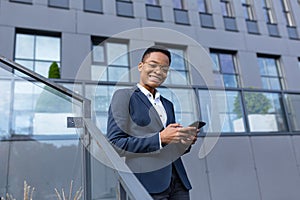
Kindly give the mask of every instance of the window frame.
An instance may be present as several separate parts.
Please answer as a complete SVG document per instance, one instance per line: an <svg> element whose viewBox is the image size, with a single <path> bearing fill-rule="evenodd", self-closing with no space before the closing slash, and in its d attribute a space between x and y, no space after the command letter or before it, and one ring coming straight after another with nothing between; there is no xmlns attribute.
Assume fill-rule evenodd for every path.
<svg viewBox="0 0 300 200"><path fill-rule="evenodd" d="M296 25L295 20L293 15L292 10L290 3L290 1L286 0L282 0L280 1L283 9L283 13L288 27L296 27Z"/></svg>
<svg viewBox="0 0 300 200"><path fill-rule="evenodd" d="M16 28L15 32L14 47L14 51L13 60L17 62L19 62L16 60L25 61L29 61L33 63L32 70L37 73L38 73L36 70L36 63L39 62L56 62L60 68L61 70L62 54L62 42L61 33L57 32L52 32L37 30L24 29L20 28ZM51 37L59 39L59 60L43 59L37 59L36 56L36 44L37 46L36 39L38 37ZM24 35L28 35L33 37L34 41L33 52L33 59L24 58L20 58L16 57L17 39L17 35L19 34ZM39 74L45 77L48 77L48 73L44 75L43 74ZM48 66L50 67L51 64Z"/></svg>
<svg viewBox="0 0 300 200"><path fill-rule="evenodd" d="M275 15L274 8L271 1L269 0L262 0L262 8L264 12L265 19L268 24L277 24L276 16Z"/></svg>
<svg viewBox="0 0 300 200"><path fill-rule="evenodd" d="M283 90L285 87L283 73L281 66L280 56L276 55L272 55L260 54L258 52L257 57L257 62L259 70L261 70L259 63L260 63L259 59L270 59L274 60L275 65L276 69L277 76L273 75L269 75L261 74L261 71L260 73L261 81L262 81L264 80L261 78L264 78L268 80L270 79L274 79L274 78L278 79L279 85L280 88L276 89L271 88L269 87L265 88L263 84L263 81L262 84L262 88L266 90ZM267 82L269 83L269 81ZM269 85L271 84L267 84Z"/></svg>
<svg viewBox="0 0 300 200"><path fill-rule="evenodd" d="M210 49L210 56L212 56L212 54L216 54L218 61L219 67L218 65L219 70L212 69L213 73L214 74L222 76L224 86L226 87L224 88L239 88L241 87L239 69L238 70L237 52L235 51L231 51L214 49ZM223 72L223 69L221 65L220 66L221 62L220 55L230 55L232 59L233 62L232 63L234 71L234 73L231 73ZM227 87L224 79L224 75L225 75L235 76L236 86L234 87L231 86ZM217 65L217 63L213 63L216 65Z"/></svg>

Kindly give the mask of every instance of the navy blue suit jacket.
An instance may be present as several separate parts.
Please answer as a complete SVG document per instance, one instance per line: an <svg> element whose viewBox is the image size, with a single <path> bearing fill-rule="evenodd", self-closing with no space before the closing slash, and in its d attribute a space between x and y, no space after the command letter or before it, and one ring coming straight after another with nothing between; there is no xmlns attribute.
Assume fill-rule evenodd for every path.
<svg viewBox="0 0 300 200"><path fill-rule="evenodd" d="M113 96L109 110L108 116L107 133L107 137L121 156L125 156L127 164L147 190L150 193L160 193L167 189L171 181L172 169L172 165L174 166L185 188L189 190L191 186L181 159L180 156L186 152L186 146L179 144L169 144L160 149L159 140L159 132L163 130L164 127L155 109L145 95L140 90L136 85L135 87L128 89L121 89L116 91ZM170 101L161 96L161 101L167 113L167 125L171 123L175 123L175 117L173 105Z"/></svg>

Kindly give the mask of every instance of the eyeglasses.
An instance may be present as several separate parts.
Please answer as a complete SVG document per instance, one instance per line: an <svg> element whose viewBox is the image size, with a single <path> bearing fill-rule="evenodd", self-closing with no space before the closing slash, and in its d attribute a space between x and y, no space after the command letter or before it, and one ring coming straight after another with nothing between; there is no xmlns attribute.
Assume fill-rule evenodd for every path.
<svg viewBox="0 0 300 200"><path fill-rule="evenodd" d="M148 65L151 69L156 69L158 66L163 73L167 73L169 70L169 66L164 66L159 64L146 62L143 62L143 63Z"/></svg>

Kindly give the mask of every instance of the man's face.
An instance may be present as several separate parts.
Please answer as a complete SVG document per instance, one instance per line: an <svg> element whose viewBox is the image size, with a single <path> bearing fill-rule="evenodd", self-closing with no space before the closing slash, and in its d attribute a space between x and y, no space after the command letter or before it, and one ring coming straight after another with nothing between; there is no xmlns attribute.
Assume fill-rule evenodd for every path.
<svg viewBox="0 0 300 200"><path fill-rule="evenodd" d="M140 84L150 91L151 91L162 84L165 80L167 78L167 74L169 69L169 61L168 57L164 54L160 52L152 52L145 57L143 62L140 62L138 66L138 70L140 71Z"/></svg>

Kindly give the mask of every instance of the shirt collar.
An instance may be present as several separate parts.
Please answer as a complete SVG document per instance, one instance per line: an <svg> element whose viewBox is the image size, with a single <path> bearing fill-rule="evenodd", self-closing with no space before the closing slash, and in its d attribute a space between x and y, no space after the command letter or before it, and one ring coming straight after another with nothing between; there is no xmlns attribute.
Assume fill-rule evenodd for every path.
<svg viewBox="0 0 300 200"><path fill-rule="evenodd" d="M149 99L149 97L153 98L153 96L151 92L146 89L146 88L141 85L142 84L137 83L137 87L141 90L141 92L147 96ZM160 98L160 93L156 90L154 99L156 100Z"/></svg>

